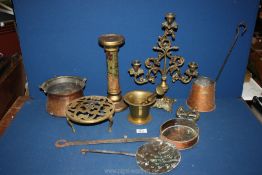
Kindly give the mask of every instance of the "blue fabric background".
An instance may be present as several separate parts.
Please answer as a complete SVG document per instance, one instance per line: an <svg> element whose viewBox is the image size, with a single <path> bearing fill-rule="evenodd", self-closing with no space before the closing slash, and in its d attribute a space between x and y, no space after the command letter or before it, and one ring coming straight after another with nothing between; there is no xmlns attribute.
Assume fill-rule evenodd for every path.
<svg viewBox="0 0 262 175"><path fill-rule="evenodd" d="M35 1L31 0L13 0L24 61L28 77L31 96L35 98L45 98L45 95L37 89L41 83L56 75L77 75L88 78L85 94L93 94L106 95L107 84L106 73L106 63L104 51L98 44L98 37L105 33L118 33L125 36L126 42L119 52L120 76L120 83L123 94L134 89L145 89L153 91L155 86L150 84L141 86L136 85L127 72L133 59L138 58L143 62L146 58L157 55L151 48L156 45L158 35L162 35L161 25L167 12L176 12L176 20L179 25L175 44L181 48L176 54L186 57L186 64L183 68L184 71L190 61L196 61L199 65L199 73L214 79L225 57L234 35L236 27L240 21L247 22L248 32L240 38L222 75L217 85L217 97L239 97L241 94L243 81L257 12L259 0L248 1L244 0L191 0L187 1L181 0L131 0L76 0L72 1L56 0ZM170 84L169 96L186 98L191 87L178 82L174 84Z"/></svg>
<svg viewBox="0 0 262 175"><path fill-rule="evenodd" d="M133 125L127 121L128 110L115 114L112 134L107 132L108 122L92 126L85 126L75 125L77 133L72 133L64 118L53 118L45 110L45 95L37 89L41 83L56 75L78 75L88 78L85 95L91 94L106 95L107 84L106 77L106 64L104 50L99 47L97 39L103 33L119 33L125 35L126 43L119 51L120 75L120 80L123 93L135 89L142 89L153 90L155 86L150 84L142 86L136 85L127 73L132 59L138 58L142 61L151 56L156 56L152 49L162 32L160 28L166 12L175 12L179 26L175 43L181 48L177 54L186 57L186 62L195 61L199 63L199 70L200 74L215 78L235 34L235 29L240 21L246 21L248 28L247 33L239 41L217 85L217 98L227 97L229 98L217 99L215 111L201 114L201 118L198 124L200 131L200 141L193 149L181 151L182 157L181 162L177 168L168 174L204 175L209 174L215 175L226 174L254 174L261 175L262 170L261 161L262 153L261 126L242 101L235 98L241 95L243 81L259 0L250 1L242 0L187 0L131 0L76 0L72 1L58 0L35 1L31 0L13 0L16 14L19 35L30 88L30 94L34 99L27 102L0 140L0 175L24 174L143 174L132 157L90 154L83 156L78 151L85 146L58 149L53 145L57 139L79 140L94 139L119 138L125 135L129 137L142 137L159 136L159 128L165 121L175 117L175 111L171 114L161 110L155 109L150 110L153 117L151 122L142 126ZM185 105L185 101L191 85L176 84L170 85L168 95L172 97L184 97L174 104L174 110L180 105ZM134 153L141 143L113 144L89 146L91 148L128 151ZM144 135L136 134L134 130L148 128L148 133Z"/></svg>

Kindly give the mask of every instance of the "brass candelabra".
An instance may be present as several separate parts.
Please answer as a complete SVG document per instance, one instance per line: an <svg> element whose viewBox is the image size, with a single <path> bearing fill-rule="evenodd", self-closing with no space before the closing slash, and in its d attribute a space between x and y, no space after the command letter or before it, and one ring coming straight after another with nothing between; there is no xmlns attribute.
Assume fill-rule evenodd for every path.
<svg viewBox="0 0 262 175"><path fill-rule="evenodd" d="M149 71L145 74L143 69L141 67L141 62L138 60L134 60L132 63L132 68L130 68L128 72L129 72L130 76L134 76L134 80L137 84L154 83L158 73L160 73L161 77L161 83L157 86L162 88L166 94L167 90L168 92L167 76L170 75L172 79L172 82L180 81L185 84L190 82L193 78L197 77L198 73L197 69L198 67L197 63L191 61L188 65L188 68L183 75L180 69L184 64L185 60L184 57L176 55L172 55L172 52L178 51L179 47L177 46L172 46L172 43L175 39L175 33L178 28L178 26L175 20L175 14L169 13L165 15L165 20L162 24L162 29L164 30L164 34L158 38L157 46L153 47L153 50L157 52L158 56L157 58L151 57L147 58L145 62L145 66ZM162 108L168 111L172 111L172 105L176 100L162 96L161 98L158 98L154 106L155 107ZM164 63L161 67L161 62L162 60Z"/></svg>

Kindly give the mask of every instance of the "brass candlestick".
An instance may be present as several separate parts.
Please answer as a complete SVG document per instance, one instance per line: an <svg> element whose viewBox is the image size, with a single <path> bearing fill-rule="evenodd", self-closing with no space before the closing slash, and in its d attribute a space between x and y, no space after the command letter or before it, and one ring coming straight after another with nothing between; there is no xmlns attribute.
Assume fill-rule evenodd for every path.
<svg viewBox="0 0 262 175"><path fill-rule="evenodd" d="M132 67L129 71L129 75L134 76L134 79L137 84L154 83L158 73L162 74L161 75L161 83L157 86L160 86L164 91L166 93L169 87L166 81L169 73L171 77L173 82L180 81L183 83L189 83L192 79L198 75L197 69L198 65L194 62L190 62L187 69L183 75L180 69L184 64L185 60L182 56L175 55L171 55L173 51L177 51L179 48L176 46L172 46L172 42L175 38L175 31L177 30L178 26L175 20L175 15L172 13L168 13L165 17L166 21L162 23L162 29L164 30L164 34L158 38L157 46L153 47L154 51L158 52L158 57L156 58L150 57L146 59L145 64L146 68L149 69L146 75L144 77L144 70L141 68L141 64L139 60L134 60L132 63ZM168 111L172 111L172 105L176 100L165 97L157 99L154 107L162 108ZM161 65L161 61L165 61L162 67Z"/></svg>
<svg viewBox="0 0 262 175"><path fill-rule="evenodd" d="M107 97L111 100L112 100L115 106L115 112L119 112L127 108L127 106L124 102L121 95L121 91L119 83L119 72L118 59L118 55L119 47L120 47L124 44L125 40L125 39L122 35L112 34L106 34L99 37L99 44L104 48L106 55L107 65L107 69L108 89L108 95Z"/></svg>

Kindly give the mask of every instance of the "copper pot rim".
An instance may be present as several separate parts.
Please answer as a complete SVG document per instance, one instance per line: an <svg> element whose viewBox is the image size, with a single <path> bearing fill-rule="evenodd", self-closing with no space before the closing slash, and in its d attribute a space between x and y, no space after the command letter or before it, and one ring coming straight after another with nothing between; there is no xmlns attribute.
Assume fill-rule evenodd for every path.
<svg viewBox="0 0 262 175"><path fill-rule="evenodd" d="M168 120L161 125L160 128L160 138L169 142L177 146L180 151L181 150L192 148L198 141L199 139L199 128L195 122L186 119L180 118L174 118L176 119L172 119ZM188 122L194 126L194 127L189 126L185 125L182 125L188 127L189 127L196 132L196 135L193 137L187 140L178 141L174 140L172 140L163 135L164 132L168 129L175 126L177 123L177 121L183 121ZM164 128L163 129L164 125L168 125L168 123L173 123L173 125ZM193 144L191 145L187 145L191 143ZM178 145L182 145L184 146L179 146L179 148ZM183 124L178 124L181 125Z"/></svg>
<svg viewBox="0 0 262 175"><path fill-rule="evenodd" d="M200 76L197 77L193 83L193 85L194 85L202 87L208 87L205 85L203 85L196 82L197 81L200 79L204 79L208 81L209 81L209 86L212 86L216 84L216 82L210 78L209 77L200 75Z"/></svg>
<svg viewBox="0 0 262 175"><path fill-rule="evenodd" d="M197 135L192 138L188 140L178 141L169 139L169 138L161 134L160 138L162 138L170 141L176 143L181 143L182 144L194 141L197 137L198 140L199 136L200 135ZM168 129L170 128L165 128Z"/></svg>
<svg viewBox="0 0 262 175"><path fill-rule="evenodd" d="M42 83L39 87L44 93L48 95L49 94L60 96L66 96L71 95L75 93L83 90L86 85L86 78L84 78L77 76L57 76L53 78L51 78ZM49 89L55 85L59 84L60 83L65 83L66 81L63 82L62 79L74 80L75 81L71 81L79 86L79 88L77 88L68 93L63 94L55 93L50 92ZM70 82L69 80L68 82Z"/></svg>

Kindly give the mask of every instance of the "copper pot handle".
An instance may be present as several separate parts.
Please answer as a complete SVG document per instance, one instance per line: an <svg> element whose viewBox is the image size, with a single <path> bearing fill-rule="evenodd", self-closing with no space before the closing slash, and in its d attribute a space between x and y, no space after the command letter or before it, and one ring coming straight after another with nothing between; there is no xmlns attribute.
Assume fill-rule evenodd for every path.
<svg viewBox="0 0 262 175"><path fill-rule="evenodd" d="M42 90L46 95L46 92L45 83L41 83L43 84L39 85L39 89Z"/></svg>
<svg viewBox="0 0 262 175"><path fill-rule="evenodd" d="M87 79L88 78L83 78L82 81L84 83L86 83Z"/></svg>

